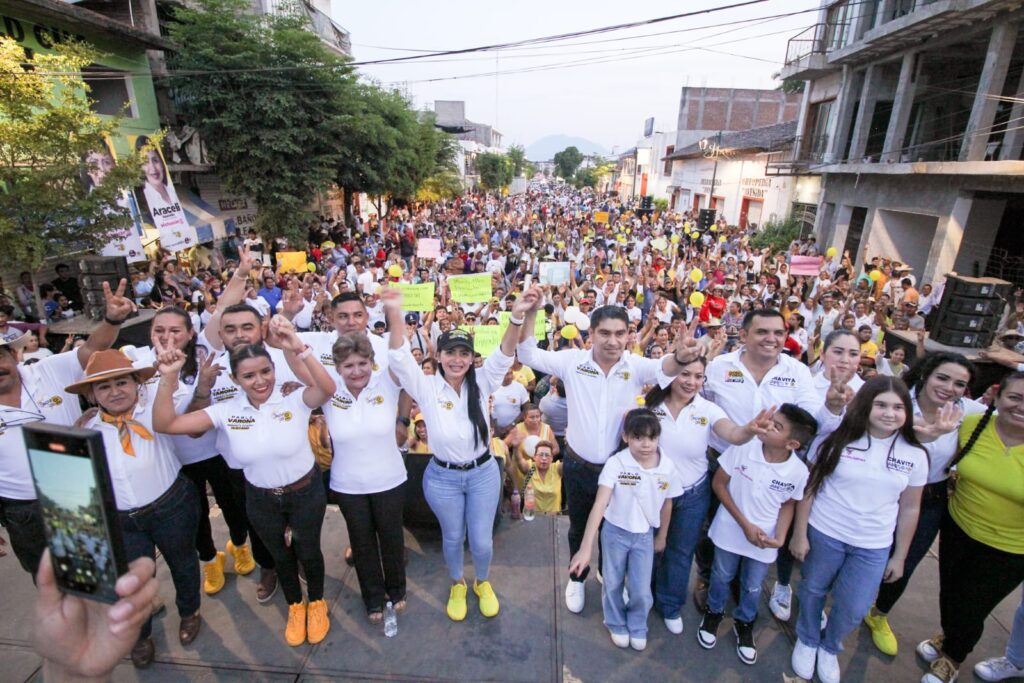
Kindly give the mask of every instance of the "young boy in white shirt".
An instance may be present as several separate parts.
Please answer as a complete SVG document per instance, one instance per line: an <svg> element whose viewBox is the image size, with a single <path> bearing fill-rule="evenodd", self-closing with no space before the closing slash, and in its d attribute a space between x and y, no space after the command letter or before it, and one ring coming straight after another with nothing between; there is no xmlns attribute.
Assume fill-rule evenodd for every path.
<svg viewBox="0 0 1024 683"><path fill-rule="evenodd" d="M756 663L757 653L753 633L762 583L785 540L794 515L796 500L801 499L810 472L795 452L813 440L818 427L815 417L794 404L781 404L772 419L773 429L766 434L743 445L730 447L719 458L720 467L711 486L722 503L709 529L709 537L716 547L706 608L697 635L698 643L707 650L714 647L732 582L738 573L740 579L739 603L733 614L737 656L744 663L750 665Z"/></svg>
<svg viewBox="0 0 1024 683"><path fill-rule="evenodd" d="M651 585L654 554L664 550L672 507L672 499L682 493L682 476L670 459L659 453L660 420L650 409L640 408L629 411L624 422L623 435L628 447L610 457L604 466L598 480L598 490L579 550L570 562L569 571L578 575L589 565L595 538L600 528L602 549L603 603L604 621L616 646L644 650L647 642L647 617L654 603ZM625 604L622 588L628 589L629 603Z"/></svg>

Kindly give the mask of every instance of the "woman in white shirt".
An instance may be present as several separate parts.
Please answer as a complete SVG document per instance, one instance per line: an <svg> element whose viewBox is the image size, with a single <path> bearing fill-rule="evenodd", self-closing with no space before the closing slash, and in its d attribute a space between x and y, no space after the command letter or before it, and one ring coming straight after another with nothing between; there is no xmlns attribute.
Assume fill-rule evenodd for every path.
<svg viewBox="0 0 1024 683"><path fill-rule="evenodd" d="M323 598L324 566L320 537L327 498L308 438L308 424L311 411L325 402L335 391L335 382L296 333L292 324L279 315L271 320L268 341L284 351L292 370L302 364L316 384L284 396L275 389L275 366L263 344L241 345L230 352L231 379L241 388L236 397L195 412L175 416L171 397L177 386L178 373L185 359L181 351L156 346L161 377L154 408L154 428L165 434L202 434L214 428L229 445L232 456L242 468L246 481L246 509L250 522L273 557L280 584L290 607L285 636L290 646L321 642L330 628L327 607ZM309 606L303 600L296 561L300 562L306 574ZM291 530L291 549L285 545L286 528Z"/></svg>
<svg viewBox="0 0 1024 683"><path fill-rule="evenodd" d="M661 424L660 449L673 463L681 474L682 493L672 499L672 515L667 534L667 544L662 556L655 561L654 591L655 605L670 632L674 634L682 633L683 624L680 612L685 600L692 561L708 514L711 492L707 454L709 435L712 431L730 444L743 444L771 425L772 410L762 410L748 425L740 426L731 421L720 407L698 395L704 384L706 361L702 356L682 367L680 373L666 389L656 385L644 398L645 405L654 412Z"/></svg>
<svg viewBox="0 0 1024 683"><path fill-rule="evenodd" d="M928 475L928 454L915 435L910 394L900 379L878 376L867 382L849 405L842 423L811 456L813 463L804 499L798 504L791 549L795 558L804 561L800 588L801 608L796 628L798 639L792 655L792 667L800 677L810 680L816 672L823 683L839 683L840 673L837 657L844 639L867 616L881 580L894 581L901 577L909 545L917 523L922 490ZM825 630L821 629L820 614L830 591L833 605Z"/></svg>
<svg viewBox="0 0 1024 683"><path fill-rule="evenodd" d="M200 506L195 485L181 473L171 437L155 432L153 421L153 403L143 385L157 372L153 367L135 368L128 357L115 349L95 353L89 360L83 380L67 387L66 392L84 395L100 409L81 426L99 431L103 437L108 466L124 540L126 558L129 562L143 556L155 558L155 549L159 550L169 568L176 592L176 604L180 617L179 639L183 646L190 644L200 631L200 572L195 546ZM155 647L151 634L153 622L148 619L131 654L133 664L139 668L147 668L154 661ZM176 406L168 393L169 411L175 412Z"/></svg>
<svg viewBox="0 0 1024 683"><path fill-rule="evenodd" d="M481 613L486 617L495 617L499 610L499 602L488 579L493 550L492 531L501 491L500 469L489 448L491 440L487 418L487 398L502 382L513 361L518 336L526 314L537 303L538 293L531 290L517 299L499 349L486 358L479 374L474 367L473 339L467 332L458 329L443 333L437 341L438 375L425 375L419 368L401 334L390 334L389 367L419 407L426 423L434 456L423 475L424 496L441 525L444 555L452 583L446 614L454 621L463 621L467 612L463 548L468 533L475 573L474 592L478 596ZM389 328L400 330L403 323L400 292L388 289L382 293Z"/></svg>
<svg viewBox="0 0 1024 683"><path fill-rule="evenodd" d="M406 582L404 563L403 509L407 475L404 462L395 441L395 425L401 388L391 371L373 372L377 366L373 348L366 334L351 333L338 336L332 348L337 388L323 410L330 433L331 445L335 454L330 470L330 496L339 506L345 520L361 594L370 621L377 624L382 620L386 600L392 602L397 612L405 608Z"/></svg>

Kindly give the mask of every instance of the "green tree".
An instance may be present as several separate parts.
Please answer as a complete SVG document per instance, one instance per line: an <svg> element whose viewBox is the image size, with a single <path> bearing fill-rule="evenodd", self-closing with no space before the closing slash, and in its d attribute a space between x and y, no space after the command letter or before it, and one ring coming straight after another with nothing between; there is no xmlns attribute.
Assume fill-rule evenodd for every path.
<svg viewBox="0 0 1024 683"><path fill-rule="evenodd" d="M57 246L65 249L98 247L131 225L128 213L116 203L124 188L136 184L140 178L140 163L134 156L122 160L107 172L100 185L88 181L88 170L98 171L97 157L90 158L90 153L109 150L106 141L116 134L120 119L100 116L90 110L87 87L80 78L81 69L97 59L90 49L80 45L58 47L53 54L37 53L30 57L15 40L0 37L0 233L6 261L19 267L37 267Z"/></svg>
<svg viewBox="0 0 1024 683"><path fill-rule="evenodd" d="M560 152L556 153L553 158L556 168L557 175L568 181L572 179L576 171L584 159L583 154L574 146L569 146Z"/></svg>
<svg viewBox="0 0 1024 683"><path fill-rule="evenodd" d="M344 150L343 123L356 113L357 88L350 66L326 49L316 35L307 30L307 18L295 10L273 15L253 15L246 0L199 0L193 5L177 6L169 35L181 48L168 56L170 70L181 74L170 79L181 113L203 132L210 156L217 165L218 174L229 191L253 197L258 205L257 227L265 237L289 237L301 244L312 213L310 208L317 191L326 188L334 178Z"/></svg>
<svg viewBox="0 0 1024 683"><path fill-rule="evenodd" d="M478 156L476 162L482 188L486 190L497 190L508 186L512 180L512 165L507 156L495 153L483 153Z"/></svg>
<svg viewBox="0 0 1024 683"><path fill-rule="evenodd" d="M525 169L527 161L525 155L525 149L520 145L512 145L507 152L507 156L512 166L513 177L520 177Z"/></svg>
<svg viewBox="0 0 1024 683"><path fill-rule="evenodd" d="M588 167L577 170L571 182L576 188L589 187L595 187L600 179L595 168L591 167Z"/></svg>
<svg viewBox="0 0 1024 683"><path fill-rule="evenodd" d="M791 243L799 237L802 225L797 219L791 217L782 221L765 223L750 239L750 245L757 249L768 247L774 252L780 250L788 250Z"/></svg>

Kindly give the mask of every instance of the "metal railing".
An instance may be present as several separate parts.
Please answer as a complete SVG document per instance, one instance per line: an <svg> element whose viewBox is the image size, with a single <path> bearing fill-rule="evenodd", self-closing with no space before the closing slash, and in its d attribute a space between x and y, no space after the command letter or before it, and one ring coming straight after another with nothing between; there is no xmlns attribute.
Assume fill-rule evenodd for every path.
<svg viewBox="0 0 1024 683"><path fill-rule="evenodd" d="M768 169L781 170L807 170L815 166L824 165L830 137L826 134L813 136L798 136L791 142L779 143L775 146L768 149L766 165Z"/></svg>
<svg viewBox="0 0 1024 683"><path fill-rule="evenodd" d="M815 54L824 54L844 46L847 40L848 22L816 23L788 40L785 64L788 66L796 63L805 58Z"/></svg>
<svg viewBox="0 0 1024 683"><path fill-rule="evenodd" d="M314 32L323 40L346 54L351 56L351 45L349 32L337 24L326 14L307 2L303 2L303 6L310 20Z"/></svg>

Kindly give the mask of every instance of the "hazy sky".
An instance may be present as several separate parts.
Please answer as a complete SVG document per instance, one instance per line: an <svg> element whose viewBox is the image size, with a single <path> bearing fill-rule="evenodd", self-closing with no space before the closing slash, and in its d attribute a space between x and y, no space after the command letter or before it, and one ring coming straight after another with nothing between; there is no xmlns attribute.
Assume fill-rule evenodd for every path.
<svg viewBox="0 0 1024 683"><path fill-rule="evenodd" d="M467 119L495 125L505 136L505 143L529 144L548 134L579 135L620 151L636 143L646 117L656 117L656 130L675 130L681 86L774 88L779 84L772 77L781 67L789 38L816 22L818 0L768 0L750 6L551 44L499 51L496 61L494 52L431 59L429 63L406 63L359 67L363 75L404 88L418 107L432 107L433 100L465 100ZM449 50L515 41L649 19L737 3L742 0L647 1L642 3L566 0L523 0L512 2L380 0L353 4L334 0L335 19L350 32L356 61L408 56L411 50ZM584 60L591 64L514 73L507 72ZM770 19L766 17L803 11L793 16ZM476 74L483 76L454 79L450 77Z"/></svg>

